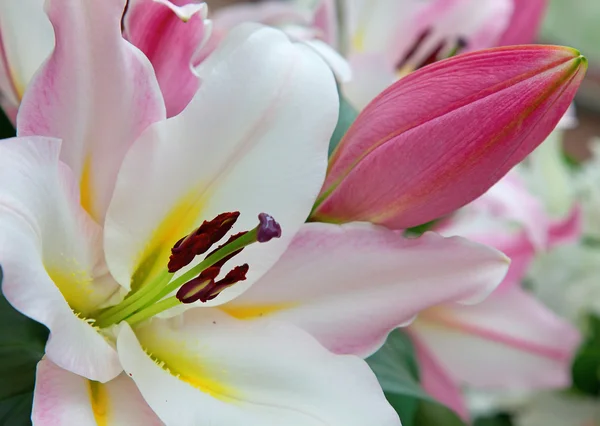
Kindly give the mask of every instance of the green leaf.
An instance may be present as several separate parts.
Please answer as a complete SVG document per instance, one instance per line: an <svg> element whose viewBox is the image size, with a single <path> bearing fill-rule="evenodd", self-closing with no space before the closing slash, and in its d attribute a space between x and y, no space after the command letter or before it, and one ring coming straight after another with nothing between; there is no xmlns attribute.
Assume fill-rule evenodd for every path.
<svg viewBox="0 0 600 426"><path fill-rule="evenodd" d="M385 345L376 353L366 360L376 375L384 391L386 398L398 413L404 426L430 426L434 425L455 426L465 426L458 416L451 410L433 399L423 390L419 383L419 370L413 345L407 334L397 330L390 334Z"/></svg>
<svg viewBox="0 0 600 426"><path fill-rule="evenodd" d="M343 137L358 115L358 112L348 102L342 95L338 87L339 98L340 102L339 107L339 116L337 125L330 140L329 151L329 155L331 155L342 139Z"/></svg>
<svg viewBox="0 0 600 426"><path fill-rule="evenodd" d="M600 396L600 318L590 314L588 321L588 327L585 340L579 349L572 365L573 387L578 391L588 395L596 396Z"/></svg>
<svg viewBox="0 0 600 426"><path fill-rule="evenodd" d="M14 127L0 107L0 139L3 139L13 137L17 134Z"/></svg>
<svg viewBox="0 0 600 426"><path fill-rule="evenodd" d="M48 331L44 326L22 315L11 306L0 293L0 384L0 424L7 426L13 425L18 426L31 424L30 419L37 362L42 358L46 341L48 336ZM0 267L0 286L3 278L2 270Z"/></svg>
<svg viewBox="0 0 600 426"><path fill-rule="evenodd" d="M477 419L474 424L474 426L512 426L513 424L510 415L506 414L498 414L496 415Z"/></svg>

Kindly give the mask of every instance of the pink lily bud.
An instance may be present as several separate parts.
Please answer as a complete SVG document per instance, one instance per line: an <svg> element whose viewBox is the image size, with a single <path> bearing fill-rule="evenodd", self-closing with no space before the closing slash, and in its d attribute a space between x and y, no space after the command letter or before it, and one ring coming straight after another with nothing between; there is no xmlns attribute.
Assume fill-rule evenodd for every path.
<svg viewBox="0 0 600 426"><path fill-rule="evenodd" d="M312 220L338 223L354 221L368 221L398 229L415 226L446 215L481 195L542 142L554 128L569 106L585 73L587 61L579 52L571 48L539 45L496 48L457 56L421 69L398 81L383 92L365 108L348 131L331 157L327 177L312 216Z"/></svg>

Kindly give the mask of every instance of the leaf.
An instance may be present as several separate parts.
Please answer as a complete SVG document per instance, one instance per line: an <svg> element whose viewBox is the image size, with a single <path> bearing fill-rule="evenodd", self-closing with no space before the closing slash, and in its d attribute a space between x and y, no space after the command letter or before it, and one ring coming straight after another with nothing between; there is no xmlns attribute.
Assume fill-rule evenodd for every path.
<svg viewBox="0 0 600 426"><path fill-rule="evenodd" d="M358 115L358 112L348 102L341 93L338 86L339 100L339 113L338 122L330 140L329 151L329 155L331 155L342 139Z"/></svg>
<svg viewBox="0 0 600 426"><path fill-rule="evenodd" d="M596 396L600 395L600 318L590 314L588 321L588 329L586 339L579 349L572 365L573 387L578 391L588 395Z"/></svg>
<svg viewBox="0 0 600 426"><path fill-rule="evenodd" d="M48 336L48 330L42 325L24 316L13 308L0 293L0 384L0 424L6 426L12 425L19 426L31 424L30 418L35 380L35 375L37 363L43 357L45 344ZM0 286L3 278L2 270L0 267Z"/></svg>
<svg viewBox="0 0 600 426"><path fill-rule="evenodd" d="M455 426L465 426L464 422L451 410L433 399L422 388L419 383L419 370L414 348L409 336L401 331L397 330L390 334L384 346L376 353L366 360L376 375L388 400L400 416L403 426L430 426L434 425Z"/></svg>
<svg viewBox="0 0 600 426"><path fill-rule="evenodd" d="M475 421L474 426L512 426L513 424L510 415L506 414L498 414L493 416L480 418Z"/></svg>
<svg viewBox="0 0 600 426"><path fill-rule="evenodd" d="M0 108L0 139L3 139L13 137L16 135L15 129L11 122L2 110Z"/></svg>

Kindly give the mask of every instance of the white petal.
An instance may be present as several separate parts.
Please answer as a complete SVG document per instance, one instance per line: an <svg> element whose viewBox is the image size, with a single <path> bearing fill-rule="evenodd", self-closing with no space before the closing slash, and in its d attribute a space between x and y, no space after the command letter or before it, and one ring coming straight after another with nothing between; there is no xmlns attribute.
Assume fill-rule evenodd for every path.
<svg viewBox="0 0 600 426"><path fill-rule="evenodd" d="M134 145L125 159L107 217L106 232L107 259L112 273L122 285L128 285L135 272L138 284L154 272L165 269L170 249L176 241L190 232L203 221L225 211L241 211L241 217L234 231L252 229L257 223L259 212L269 212L281 225L284 233L281 239L250 247L235 259L237 264L248 263L251 269L247 281L223 292L224 300L230 299L247 287L276 261L308 215L324 178L329 140L335 126L338 112L338 99L332 73L318 55L304 45L291 43L283 33L269 28L250 25L240 27L197 69L203 83L193 100L180 115L151 126ZM154 265L142 272L140 265L149 258ZM214 302L223 303L220 296Z"/></svg>
<svg viewBox="0 0 600 426"><path fill-rule="evenodd" d="M12 305L26 315L47 326L51 332L46 348L47 356L62 367L95 380L107 381L121 371L115 351L106 341L84 318L112 296L120 287L109 277L102 257L100 229L79 206L75 186L67 168L61 166L58 160L60 142L44 138L16 138L0 141L0 261L4 274L2 291Z"/></svg>
<svg viewBox="0 0 600 426"><path fill-rule="evenodd" d="M280 425L291 426L361 426L370 425L385 426L400 425L397 415L387 402L373 374L364 362L358 358L331 354L305 333L291 326L277 323L253 323L238 321L215 309L191 309L181 317L168 320L154 319L133 331L124 323L118 338L118 349L124 368L137 384L145 399L166 424L201 426L205 425L250 426Z"/></svg>

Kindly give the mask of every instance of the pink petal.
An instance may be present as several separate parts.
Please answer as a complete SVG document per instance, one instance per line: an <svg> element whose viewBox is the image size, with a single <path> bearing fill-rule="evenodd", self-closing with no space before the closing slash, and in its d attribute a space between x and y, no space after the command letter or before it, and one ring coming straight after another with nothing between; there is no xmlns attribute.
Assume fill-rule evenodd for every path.
<svg viewBox="0 0 600 426"><path fill-rule="evenodd" d="M164 97L168 116L174 116L181 112L190 101L198 88L201 81L192 69L192 58L207 37L206 4L202 3L191 3L184 6L176 6L168 0L130 0L124 20L124 37L146 54L153 66L162 92Z"/></svg>
<svg viewBox="0 0 600 426"><path fill-rule="evenodd" d="M395 228L405 228L421 224L449 213L481 195L544 140L566 111L585 73L587 62L578 52L568 48L547 46L521 46L486 50L458 56L421 69L400 80L381 94L362 111L332 156L327 177L313 219L338 223L359 220L365 220Z"/></svg>
<svg viewBox="0 0 600 426"><path fill-rule="evenodd" d="M245 293L221 308L237 318L252 319L272 317L296 324L312 334L324 345L335 352L368 356L380 347L391 330L410 321L422 310L441 303L461 301L467 303L480 300L491 292L503 278L508 265L507 259L499 252L457 237L447 239L430 232L417 239L405 239L400 232L368 224L347 224L342 226L314 223L305 225L276 265Z"/></svg>
<svg viewBox="0 0 600 426"><path fill-rule="evenodd" d="M570 367L571 359L580 341L579 331L554 314L521 289L515 288L493 295L480 304L466 307L439 307L423 313L409 328L431 352L436 354L441 365L455 380L481 388L516 389L558 388L570 385Z"/></svg>
<svg viewBox="0 0 600 426"><path fill-rule="evenodd" d="M420 371L420 383L427 392L437 400L450 408L465 420L469 420L469 413L460 388L458 384L451 378L439 363L435 354L431 353L426 346L421 343L416 336L411 336L415 349Z"/></svg>
<svg viewBox="0 0 600 426"><path fill-rule="evenodd" d="M116 425L132 425L157 426L163 424L146 403L130 378L123 374L105 384L90 381L82 377L62 369L47 359L42 359L37 366L36 382L32 412L32 421L37 426L75 425L79 426Z"/></svg>
<svg viewBox="0 0 600 426"><path fill-rule="evenodd" d="M497 45L513 45L530 43L534 41L538 33L541 23L546 11L547 4L547 0L513 0L514 6L514 10L508 27L505 31Z"/></svg>
<svg viewBox="0 0 600 426"><path fill-rule="evenodd" d="M331 46L337 46L338 40L338 25L337 10L335 0L319 0L314 13L313 26L321 31L321 39Z"/></svg>
<svg viewBox="0 0 600 426"><path fill-rule="evenodd" d="M555 220L550 224L549 233L549 246L552 247L577 241L581 236L583 224L583 213L580 206L576 205L571 211L568 216L562 219Z"/></svg>
<svg viewBox="0 0 600 426"><path fill-rule="evenodd" d="M102 222L123 157L131 144L149 124L165 117L163 100L151 65L145 56L121 37L121 20L126 0L47 0L46 9L55 31L56 47L50 58L34 77L22 101L17 121L17 131L21 136L38 135L57 137L63 140L61 159L73 170L79 181L82 205L98 222Z"/></svg>

